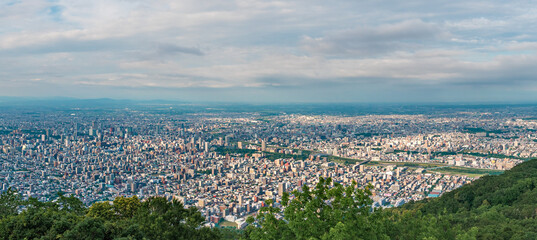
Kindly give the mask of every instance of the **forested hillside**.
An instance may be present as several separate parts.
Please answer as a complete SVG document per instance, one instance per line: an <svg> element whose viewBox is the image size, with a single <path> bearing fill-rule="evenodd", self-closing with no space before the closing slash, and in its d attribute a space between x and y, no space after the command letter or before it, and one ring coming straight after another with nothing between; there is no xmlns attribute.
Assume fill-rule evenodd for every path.
<svg viewBox="0 0 537 240"><path fill-rule="evenodd" d="M425 215L441 216L450 220L451 225L459 227L465 231L476 232L477 239L537 239L537 160L530 160L519 165L499 176L486 176L456 190L445 194L441 198L429 199L404 205L402 211L415 211Z"/></svg>
<svg viewBox="0 0 537 240"><path fill-rule="evenodd" d="M288 206L285 211L270 207L263 209L264 213L258 216L256 220L257 227L249 227L245 233L245 238L254 239L278 239L282 238L295 239L537 239L537 160L531 160L521 164L499 176L486 176L440 197L409 203L400 208L377 210L373 212L364 210L370 208L369 191L349 187L345 188L336 183L331 187L330 179L323 180L311 191L306 188L301 192L293 193L294 198L281 204Z"/></svg>

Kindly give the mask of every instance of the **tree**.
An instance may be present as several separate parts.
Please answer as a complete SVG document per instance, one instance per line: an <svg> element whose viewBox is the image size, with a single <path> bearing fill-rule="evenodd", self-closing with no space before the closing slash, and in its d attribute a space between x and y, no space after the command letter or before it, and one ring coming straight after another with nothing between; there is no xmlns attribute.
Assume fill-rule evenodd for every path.
<svg viewBox="0 0 537 240"><path fill-rule="evenodd" d="M17 191L11 188L8 188L8 190L0 194L0 219L1 219L8 216L12 216L17 214L17 209L22 203L22 198L18 193Z"/></svg>
<svg viewBox="0 0 537 240"><path fill-rule="evenodd" d="M105 239L106 231L104 225L104 220L96 218L91 218L87 217L78 223L73 229L66 232L63 239L70 240L86 240L101 239Z"/></svg>
<svg viewBox="0 0 537 240"><path fill-rule="evenodd" d="M120 218L132 218L134 215L138 210L141 205L140 200L135 196L128 198L121 196L120 197L116 197L113 202L113 207L117 216Z"/></svg>
<svg viewBox="0 0 537 240"><path fill-rule="evenodd" d="M99 218L107 220L112 220L117 219L117 216L114 210L114 207L108 202L97 202L93 204L93 205L89 207L88 211L87 216L95 218Z"/></svg>
<svg viewBox="0 0 537 240"><path fill-rule="evenodd" d="M379 234L380 230L375 228L370 219L372 201L369 196L371 195L370 186L363 189L358 188L355 182L346 187L336 182L332 182L331 178L326 179L320 178L316 187L312 190L305 184L301 191L293 191L291 195L285 192L281 203L286 209L282 211L273 206L273 202L269 200L266 207L262 208L256 220L260 228L249 227L245 236L251 239L290 239L320 239L343 238L350 235L356 238L373 239L384 238L386 235Z"/></svg>
<svg viewBox="0 0 537 240"><path fill-rule="evenodd" d="M56 202L41 202L34 198L29 198L29 199L21 203L25 210L18 214L9 216L0 221L0 239L37 239L41 238L46 239L54 239L61 238L62 234L70 229L84 217L76 212L78 211L60 207L60 201ZM63 199L70 201L73 199Z"/></svg>
<svg viewBox="0 0 537 240"><path fill-rule="evenodd" d="M145 234L144 237L151 239L219 239L220 236L216 230L200 226L204 220L199 211L195 208L184 208L183 204L176 200L168 201L163 197L151 197L142 203L138 211L133 218L132 222L140 227L141 232Z"/></svg>
<svg viewBox="0 0 537 240"><path fill-rule="evenodd" d="M83 215L87 209L83 202L79 199L73 196L71 196L67 197L62 194L58 194L59 196L57 203L59 206L61 210L74 213L78 215Z"/></svg>

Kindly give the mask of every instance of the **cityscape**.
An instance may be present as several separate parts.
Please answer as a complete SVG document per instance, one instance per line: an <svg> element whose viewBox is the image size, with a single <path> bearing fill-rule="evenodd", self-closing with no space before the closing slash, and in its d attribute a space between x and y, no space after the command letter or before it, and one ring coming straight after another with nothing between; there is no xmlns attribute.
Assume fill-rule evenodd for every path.
<svg viewBox="0 0 537 240"><path fill-rule="evenodd" d="M81 1L63 0L0 0L0 240L26 239L55 240L343 240L354 239L379 240L537 240L537 11L535 1L462 0L442 1L401 1L159 0L155 1L105 0Z"/></svg>
<svg viewBox="0 0 537 240"><path fill-rule="evenodd" d="M522 105L506 106L423 106L416 111L414 106L397 106L401 109L379 106L375 114L348 112L324 114L317 109L295 111L279 106L249 106L245 107L180 104L132 104L120 107L52 107L32 108L4 107L0 114L0 183L3 192L13 187L25 198L32 197L42 202L57 199L59 193L77 197L88 206L96 202L110 201L119 196L136 196L142 200L152 196L163 196L169 200L177 199L187 207L197 207L205 219L205 225L212 227L223 225L242 229L247 225L246 218L257 214L267 200L273 200L278 205L284 193L302 189L302 185L315 186L322 176L348 187L353 181L361 188L372 185L373 208L399 207L408 202L437 197L471 182L484 175L497 175L524 161L537 156L537 120L533 117L536 113L531 107Z"/></svg>

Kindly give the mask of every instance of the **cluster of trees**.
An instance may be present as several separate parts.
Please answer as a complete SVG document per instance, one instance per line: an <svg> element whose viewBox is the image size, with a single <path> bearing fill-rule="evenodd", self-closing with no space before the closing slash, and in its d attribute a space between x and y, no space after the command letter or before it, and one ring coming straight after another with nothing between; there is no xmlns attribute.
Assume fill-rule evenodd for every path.
<svg viewBox="0 0 537 240"><path fill-rule="evenodd" d="M387 209L372 209L371 188L359 189L355 184L344 186L329 179L323 179L312 189L305 186L300 190L285 195L279 203L269 201L256 217L248 218L249 226L242 232L237 232L201 227L204 219L196 208L186 209L180 202L167 200L161 197L153 197L141 202L137 197L118 197L112 202L100 202L86 208L78 198L61 196L56 201L43 203L31 198L23 201L17 193L10 190L0 195L0 239L273 239L421 239L425 240L442 239L467 240L472 239L537 239L537 160L530 160L498 176L486 176L438 198L408 203L399 208Z"/></svg>
<svg viewBox="0 0 537 240"><path fill-rule="evenodd" d="M537 160L529 160L498 176L485 176L469 184L435 199L428 199L403 205L404 206L396 211L413 211L425 216L440 216L448 220L450 225L467 232L471 232L479 239L537 239Z"/></svg>
<svg viewBox="0 0 537 240"><path fill-rule="evenodd" d="M40 202L32 198L24 201L15 191L9 190L0 195L0 239L75 239L79 240L88 239L219 239L223 236L218 230L200 226L204 220L197 208L186 209L179 201L169 201L162 197L153 197L141 202L136 196L128 198L124 197L117 197L112 203L106 202L95 203L87 209L78 198L61 196L54 202Z"/></svg>
<svg viewBox="0 0 537 240"><path fill-rule="evenodd" d="M305 186L302 190L291 193L291 200L286 196L281 202L286 208L282 211L270 202L255 219L249 219L251 224L243 234L243 239L425 239L429 240L436 239L537 239L537 160L531 160L521 164L499 176L486 176L460 188L445 194L441 197L406 204L399 208L385 209L372 209L369 188L359 189L353 185L345 187L328 179L321 179L313 191Z"/></svg>
<svg viewBox="0 0 537 240"><path fill-rule="evenodd" d="M283 211L274 206L274 202L268 201L267 206L261 209L256 221L252 218L247 219L250 225L245 232L243 237L247 239L361 239L375 239L377 231L376 219L369 217L370 208L372 201L369 197L371 193L368 188L364 189L356 188L355 182L350 186L345 187L337 183L333 183L330 178L326 179L320 178L319 182L314 189L310 190L308 186L304 185L301 191L293 191L291 200L288 193L284 194L281 204L285 207Z"/></svg>
<svg viewBox="0 0 537 240"><path fill-rule="evenodd" d="M362 239L473 239L473 232L468 233L459 229L453 229L449 221L441 216L423 215L419 211L396 209L392 210L372 209L372 204L370 186L363 189L357 188L355 183L346 187L329 179L320 178L319 183L311 190L305 185L301 191L295 191L284 196L281 203L286 208L282 210L269 201L268 206L261 209L258 217L248 219L250 224L242 235L242 239L302 239L306 240L317 239L329 240Z"/></svg>

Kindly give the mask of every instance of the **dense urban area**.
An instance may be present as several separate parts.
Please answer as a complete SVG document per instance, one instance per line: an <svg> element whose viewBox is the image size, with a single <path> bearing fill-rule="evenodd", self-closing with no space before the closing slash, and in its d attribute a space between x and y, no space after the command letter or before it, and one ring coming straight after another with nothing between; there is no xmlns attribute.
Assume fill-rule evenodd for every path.
<svg viewBox="0 0 537 240"><path fill-rule="evenodd" d="M477 107L458 106L407 111L395 110L355 112L335 111L296 111L291 108L273 108L268 110L262 106L243 109L220 109L205 105L155 104L147 105L131 105L119 107L48 107L40 109L9 107L0 111L0 184L2 191L15 188L24 198L33 197L41 201L50 201L58 198L58 193L79 198L87 205L102 201L110 201L119 196L136 196L143 200L155 195L181 201L184 205L197 207L206 220L205 225L245 228L247 216L255 215L268 199L273 200L277 208L284 193L301 189L302 185L315 186L321 176L346 186L356 181L358 187L372 186L373 207L398 207L410 201L436 197L467 184L484 175L495 175L537 156L537 118L523 106Z"/></svg>

